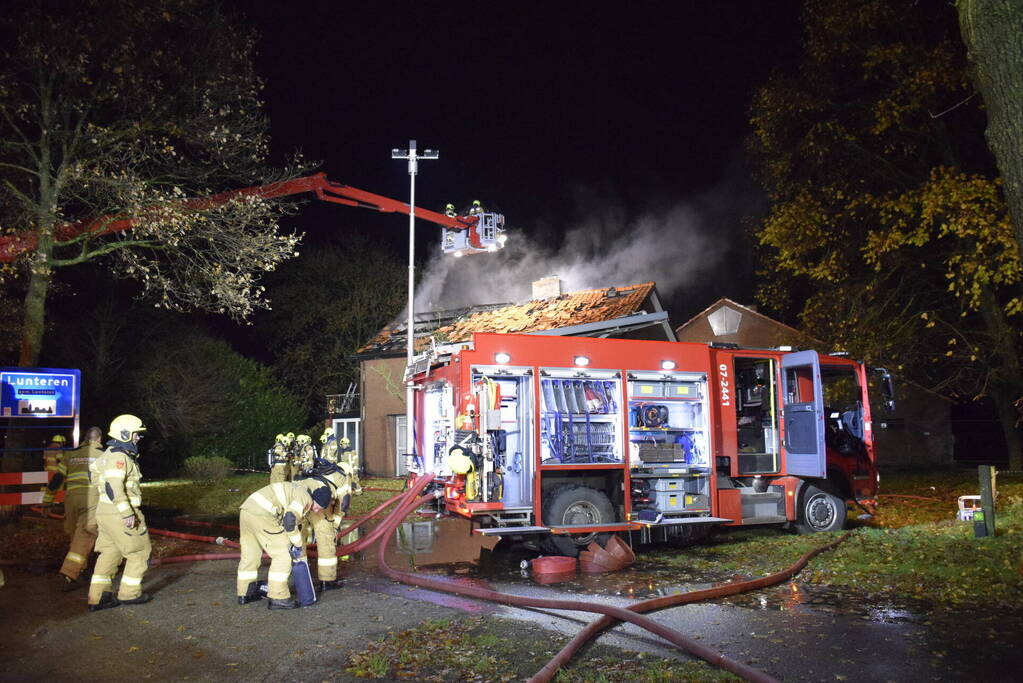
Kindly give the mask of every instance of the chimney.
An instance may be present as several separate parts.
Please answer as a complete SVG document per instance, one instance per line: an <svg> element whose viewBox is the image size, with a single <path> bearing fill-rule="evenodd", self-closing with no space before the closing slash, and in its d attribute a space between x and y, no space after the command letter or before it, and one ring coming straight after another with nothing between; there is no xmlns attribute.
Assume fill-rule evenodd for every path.
<svg viewBox="0 0 1023 683"><path fill-rule="evenodd" d="M537 300L557 297L562 295L561 279L556 275L537 280L532 282L532 299Z"/></svg>

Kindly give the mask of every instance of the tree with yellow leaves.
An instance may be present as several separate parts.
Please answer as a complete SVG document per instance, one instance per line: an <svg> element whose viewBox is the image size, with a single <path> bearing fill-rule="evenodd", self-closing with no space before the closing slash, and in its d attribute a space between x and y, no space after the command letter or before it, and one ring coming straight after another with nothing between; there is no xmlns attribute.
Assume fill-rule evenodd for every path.
<svg viewBox="0 0 1023 683"><path fill-rule="evenodd" d="M1020 260L1000 184L982 137L984 118L969 81L954 8L940 2L892 3L881 0L804 0L805 47L798 63L777 70L755 96L750 113L754 130L749 152L773 204L757 233L763 259L760 301L769 310L799 317L807 331L872 362L895 365L908 378L962 400L990 396L998 410L1014 465L1019 466L1021 442L1011 403L1023 390L1019 353L1021 346Z"/></svg>

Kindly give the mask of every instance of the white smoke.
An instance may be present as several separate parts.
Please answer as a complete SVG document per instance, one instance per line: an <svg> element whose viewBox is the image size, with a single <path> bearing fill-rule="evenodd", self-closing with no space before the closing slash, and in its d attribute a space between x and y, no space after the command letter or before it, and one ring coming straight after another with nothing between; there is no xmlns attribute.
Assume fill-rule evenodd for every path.
<svg viewBox="0 0 1023 683"><path fill-rule="evenodd" d="M727 237L717 234L693 203L679 202L660 211L653 210L630 220L620 208L609 208L571 228L557 246L546 243L541 235L529 238L514 229L515 217L509 216L508 240L505 248L495 253L472 254L459 258L438 252L432 257L416 290L416 311L447 310L471 305L503 302L520 303L532 298L531 282L554 274L562 279L562 291L603 288L655 281L662 298L669 298L674 292L710 272L718 263L727 246Z"/></svg>

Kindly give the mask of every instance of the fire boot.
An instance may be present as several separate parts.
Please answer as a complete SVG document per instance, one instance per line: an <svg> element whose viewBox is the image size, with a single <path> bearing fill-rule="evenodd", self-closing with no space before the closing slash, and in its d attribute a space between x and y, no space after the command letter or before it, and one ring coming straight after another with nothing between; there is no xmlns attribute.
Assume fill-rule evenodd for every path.
<svg viewBox="0 0 1023 683"><path fill-rule="evenodd" d="M138 597L131 599L126 599L120 600L120 604L143 604L147 603L152 600L151 594L143 592Z"/></svg>
<svg viewBox="0 0 1023 683"><path fill-rule="evenodd" d="M105 609L117 607L121 604L119 600L115 598L112 592L103 592L100 599L99 603L89 605L89 611L93 612Z"/></svg>
<svg viewBox="0 0 1023 683"><path fill-rule="evenodd" d="M249 585L246 595L238 597L238 604L243 605L260 600L265 597L266 589L266 584L253 581Z"/></svg>
<svg viewBox="0 0 1023 683"><path fill-rule="evenodd" d="M268 610L288 610L298 608L300 604L295 600L290 598L284 599L278 599L270 598L268 601Z"/></svg>
<svg viewBox="0 0 1023 683"><path fill-rule="evenodd" d="M342 588L343 584L343 579L334 579L336 580L324 581L319 581L318 584L319 591L322 593L329 590Z"/></svg>
<svg viewBox="0 0 1023 683"><path fill-rule="evenodd" d="M60 592L71 592L88 584L80 578L82 577L73 579L65 575L61 574L63 581L60 588Z"/></svg>

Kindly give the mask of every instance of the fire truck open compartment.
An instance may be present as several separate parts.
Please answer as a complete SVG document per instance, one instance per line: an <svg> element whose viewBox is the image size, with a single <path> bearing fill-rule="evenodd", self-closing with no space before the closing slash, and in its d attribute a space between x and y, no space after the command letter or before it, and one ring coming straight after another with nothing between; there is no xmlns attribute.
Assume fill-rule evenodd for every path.
<svg viewBox="0 0 1023 683"><path fill-rule="evenodd" d="M416 376L418 450L414 469L444 478L446 511L469 518L485 535L544 536L541 543L546 551L572 554L578 547L617 531L638 531L641 541L684 539L715 523L733 526L792 522L801 531L831 530L844 524L846 499L868 504L876 494L877 484L864 365L851 360L807 351L736 349L686 343L522 335L476 334L472 342L433 355Z"/></svg>

